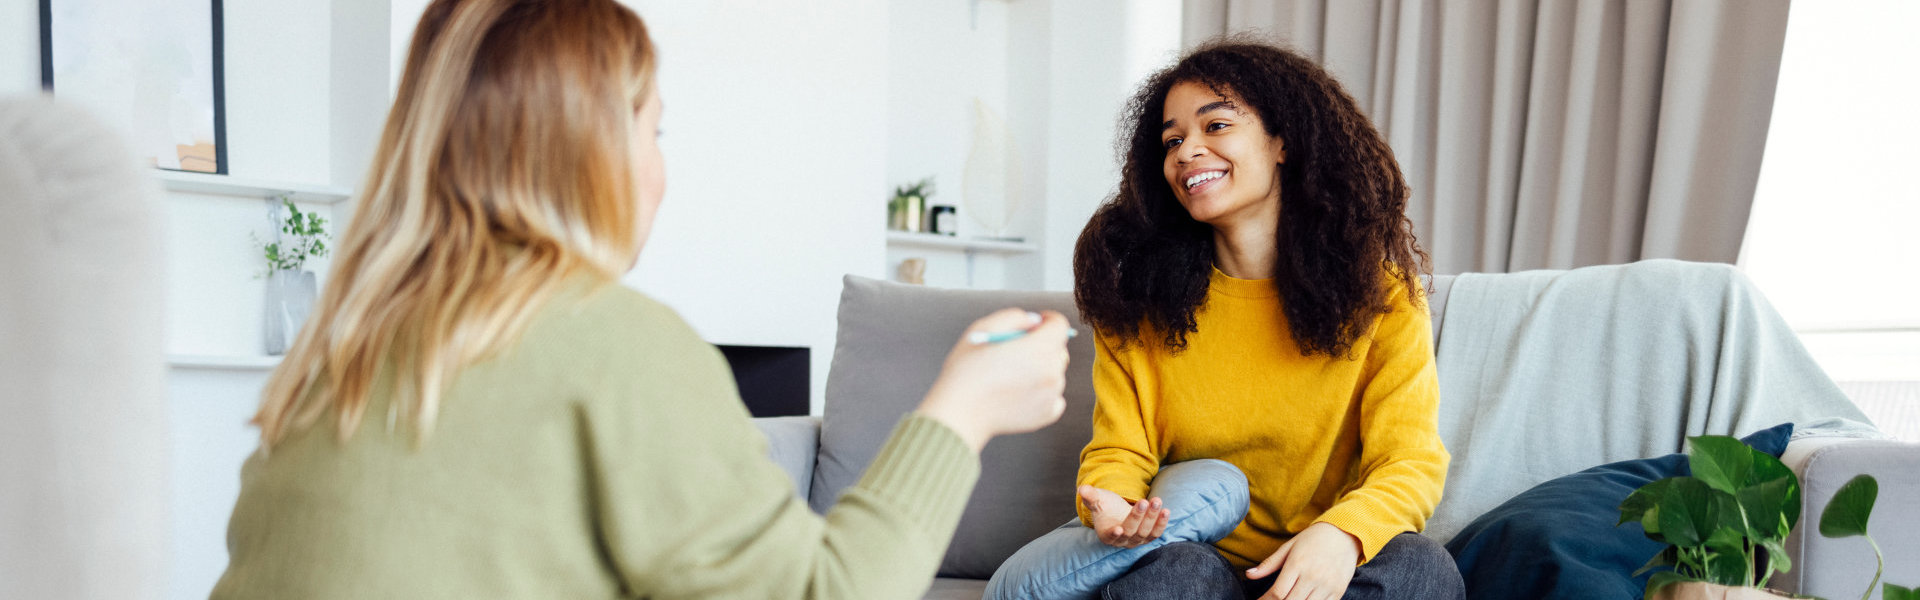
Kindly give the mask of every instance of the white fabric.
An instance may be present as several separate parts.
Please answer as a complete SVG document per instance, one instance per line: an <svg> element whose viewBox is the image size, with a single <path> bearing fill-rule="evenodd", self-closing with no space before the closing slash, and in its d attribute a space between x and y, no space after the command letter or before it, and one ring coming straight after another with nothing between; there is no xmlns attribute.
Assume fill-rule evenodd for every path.
<svg viewBox="0 0 1920 600"><path fill-rule="evenodd" d="M167 453L164 390L162 246L157 233L159 206L152 182L137 169L130 152L99 123L77 109L40 98L0 100L0 258L0 599L160 598L165 591L167 535Z"/></svg>
<svg viewBox="0 0 1920 600"><path fill-rule="evenodd" d="M1785 34L1788 0L1446 0L1186 0L1184 34L1188 46L1223 32L1255 32L1323 61L1386 135L1413 189L1408 212L1439 273L1493 272L1622 263L1651 257L1733 263L1744 235L1768 128Z"/></svg>

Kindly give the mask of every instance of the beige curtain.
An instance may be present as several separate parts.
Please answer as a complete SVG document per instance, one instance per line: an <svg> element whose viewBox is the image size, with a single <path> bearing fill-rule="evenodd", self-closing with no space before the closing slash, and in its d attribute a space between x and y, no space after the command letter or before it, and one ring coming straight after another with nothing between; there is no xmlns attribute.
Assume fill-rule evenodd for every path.
<svg viewBox="0 0 1920 600"><path fill-rule="evenodd" d="M1409 212L1440 273L1561 268L1659 258L1728 262L1736 260L1751 206L1772 106L1788 11L1788 0L1185 0L1184 40L1189 46L1221 33L1254 31L1319 59L1337 76L1388 138L1413 189Z"/></svg>

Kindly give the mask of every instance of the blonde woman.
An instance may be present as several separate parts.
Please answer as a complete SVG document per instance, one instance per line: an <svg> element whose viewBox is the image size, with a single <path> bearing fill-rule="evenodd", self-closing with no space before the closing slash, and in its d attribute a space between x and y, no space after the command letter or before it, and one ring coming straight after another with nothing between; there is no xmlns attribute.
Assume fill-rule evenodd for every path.
<svg viewBox="0 0 1920 600"><path fill-rule="evenodd" d="M244 465L242 490L229 529L230 565L213 598L313 598L916 597L926 589L979 470L977 451L994 435L1034 430L1058 419L1066 360L1064 317L1002 310L975 323L970 331L1030 329L1025 339L985 347L958 342L918 411L903 420L863 478L823 520L798 500L739 403L723 360L668 308L615 282L636 261L663 190L661 157L653 136L662 110L653 75L655 56L642 21L612 0L436 0L419 23L358 215L347 232L322 304L266 387L260 412L261 449Z"/></svg>

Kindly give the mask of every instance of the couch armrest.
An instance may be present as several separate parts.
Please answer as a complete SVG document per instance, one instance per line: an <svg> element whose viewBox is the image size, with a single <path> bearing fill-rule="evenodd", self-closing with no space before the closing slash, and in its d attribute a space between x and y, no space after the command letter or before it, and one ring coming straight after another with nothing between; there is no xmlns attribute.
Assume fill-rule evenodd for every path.
<svg viewBox="0 0 1920 600"><path fill-rule="evenodd" d="M1790 592L1832 598L1854 597L1865 591L1875 572L1874 551L1863 538L1827 538L1818 534L1819 517L1841 485L1862 473L1876 477L1879 493L1868 525L1886 560L1884 581L1907 586L1920 585L1920 554L1920 502L1913 501L1920 493L1920 444L1844 437L1812 437L1792 442L1781 459L1801 477L1803 516L1786 542L1794 568L1776 579L1774 587Z"/></svg>
<svg viewBox="0 0 1920 600"><path fill-rule="evenodd" d="M821 420L817 417L769 417L752 419L769 441L769 457L785 471L794 482L797 496L804 501L809 498L818 445Z"/></svg>

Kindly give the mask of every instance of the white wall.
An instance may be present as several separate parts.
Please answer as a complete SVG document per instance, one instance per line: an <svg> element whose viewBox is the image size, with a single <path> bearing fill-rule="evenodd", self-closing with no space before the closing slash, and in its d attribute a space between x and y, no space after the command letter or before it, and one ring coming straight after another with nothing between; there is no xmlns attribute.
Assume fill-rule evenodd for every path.
<svg viewBox="0 0 1920 600"><path fill-rule="evenodd" d="M1008 110L1008 3L995 1L965 2L961 1L891 0L887 29L889 61L887 76L887 182L890 188L933 175L938 190L927 203L959 206L962 234L981 232L982 227L969 215L963 197L963 169L973 141L975 97L1004 118ZM884 222L886 194L865 202L875 222ZM970 17L970 3L977 8L977 22Z"/></svg>
<svg viewBox="0 0 1920 600"><path fill-rule="evenodd" d="M783 1L694 3L665 0L633 0L629 2L646 20L661 55L659 82L665 107L661 143L667 164L668 191L638 268L625 281L676 308L704 338L714 343L811 347L813 410L819 411L833 346L841 275L880 277L884 252L884 202L887 196L888 3L883 0L849 0L830 7Z"/></svg>
<svg viewBox="0 0 1920 600"><path fill-rule="evenodd" d="M1005 121L1009 109L1009 21L1009 3L993 1L965 2L953 1L891 0L887 30L889 55L886 152L888 189L933 176L936 191L926 204L956 206L960 236L992 235L1031 236L1038 231L1014 227L995 233L979 220L991 206L1005 208L1007 199L981 197L985 205L968 202L963 182L967 158L974 147L975 98ZM888 247L884 275L894 281L900 264L908 258L926 260L925 283L939 287L1000 288L1019 285L1007 280L1005 255L979 253L970 261L962 251L919 247ZM883 223L888 194L860 200L872 223ZM1008 136L1017 137L1030 134L1009 127ZM1018 191L1018 183L1009 181L1010 193Z"/></svg>
<svg viewBox="0 0 1920 600"><path fill-rule="evenodd" d="M171 578L167 597L173 600L204 600L227 566L225 538L229 518L238 495L240 466L258 445L257 430L246 425L258 406L258 395L266 380L266 371L238 371L175 369L170 373L168 400L170 416L171 516L173 526Z"/></svg>
<svg viewBox="0 0 1920 600"><path fill-rule="evenodd" d="M1038 281L1038 289L1072 290L1072 251L1078 235L1095 209L1117 191L1120 158L1115 146L1121 112L1146 75L1171 63L1179 47L1181 9L1177 0L1050 0L1015 4L1011 61L1017 65L1046 65L1044 74L1017 68L1013 74L1014 120L1022 132L1033 132L1038 138L1019 140L1023 153L1039 157L1040 175L1031 186L1044 192L1028 225L1039 230L1040 253L1017 260L1011 269L1026 281Z"/></svg>
<svg viewBox="0 0 1920 600"><path fill-rule="evenodd" d="M30 93L39 89L40 79L39 34L39 18L38 3L34 0L8 0L0 4L0 95Z"/></svg>

